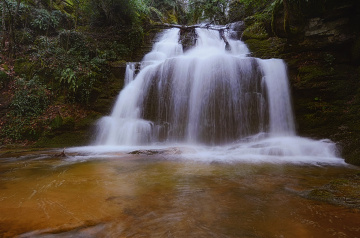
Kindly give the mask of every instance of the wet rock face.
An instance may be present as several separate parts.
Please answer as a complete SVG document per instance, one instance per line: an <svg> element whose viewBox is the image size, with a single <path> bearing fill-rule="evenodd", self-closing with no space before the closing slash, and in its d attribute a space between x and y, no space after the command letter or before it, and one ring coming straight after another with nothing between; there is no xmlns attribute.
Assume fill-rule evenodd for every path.
<svg viewBox="0 0 360 238"><path fill-rule="evenodd" d="M318 17L309 19L309 20L304 32L306 42L311 45L326 46L334 44L341 44L345 42L349 41L355 38L354 30L350 26L351 22L349 17L342 17L335 19L325 19Z"/></svg>
<svg viewBox="0 0 360 238"><path fill-rule="evenodd" d="M197 39L198 36L197 35L195 28L182 28L181 27L179 35L180 33L179 43L183 46L183 50L184 52L191 48L195 46Z"/></svg>
<svg viewBox="0 0 360 238"><path fill-rule="evenodd" d="M339 153L348 163L360 165L360 124L358 119L360 115L360 25L360 2L356 0L349 0L337 1L329 0L327 5L320 1L308 1L306 11L298 15L294 9L290 9L289 26L288 32L284 28L284 12L281 4L272 19L273 34L277 37L260 38L255 34L249 34L250 38L245 40L253 55L262 58L283 58L288 66L293 98L293 102L298 134L308 137L317 138L328 138L339 144Z"/></svg>
<svg viewBox="0 0 360 238"><path fill-rule="evenodd" d="M241 39L242 34L244 31L246 27L244 22L243 21L239 21L237 22L231 23L230 28L231 29L230 34L230 38L233 39L237 40Z"/></svg>
<svg viewBox="0 0 360 238"><path fill-rule="evenodd" d="M307 1L299 5L293 4L289 5L287 10L285 10L283 4L276 4L271 25L272 25L272 31L276 36L289 39L294 43L298 43L303 47L315 47L320 48L332 46L334 44L342 44L350 42L355 39L357 33L360 30L358 22L360 21L360 3L355 0L331 1L320 0L318 1Z"/></svg>

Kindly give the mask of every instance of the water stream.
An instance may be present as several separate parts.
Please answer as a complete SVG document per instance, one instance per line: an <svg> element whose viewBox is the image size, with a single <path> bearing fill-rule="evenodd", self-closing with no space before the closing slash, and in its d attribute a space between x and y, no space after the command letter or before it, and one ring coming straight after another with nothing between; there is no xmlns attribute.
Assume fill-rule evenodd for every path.
<svg viewBox="0 0 360 238"><path fill-rule="evenodd" d="M67 152L66 159L55 156L60 151L29 151L18 153L0 153L0 237L37 237L44 238L77 237L200 237L287 237L291 238L318 237L358 237L360 233L360 187L359 168L343 165L327 165L317 166L308 164L225 162L204 162L177 159L168 154L154 155L133 155L117 152L96 154Z"/></svg>

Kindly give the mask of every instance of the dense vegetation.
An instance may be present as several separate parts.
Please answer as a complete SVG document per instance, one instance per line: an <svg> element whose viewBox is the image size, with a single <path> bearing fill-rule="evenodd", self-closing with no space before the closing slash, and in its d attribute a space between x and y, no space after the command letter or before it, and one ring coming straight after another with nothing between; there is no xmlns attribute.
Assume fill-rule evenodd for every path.
<svg viewBox="0 0 360 238"><path fill-rule="evenodd" d="M360 40L358 27L360 7L356 0L186 0L1 0L0 5L1 34L0 39L0 143L5 146L14 143L26 143L41 146L64 146L84 143L91 124L101 115L108 111L117 93L122 86L119 71L126 61L139 61L150 45L153 34L157 32L159 23L185 24L189 25L204 22L223 24L242 20L246 26L240 30L242 39L246 41L254 56L264 58L277 57L284 58L289 65L292 87L295 96L294 103L300 133L306 136L331 138L342 143L344 153L352 163L359 163L360 151L356 152L360 139L354 135L360 131L358 120L360 103L359 80ZM337 118L336 123L332 119Z"/></svg>

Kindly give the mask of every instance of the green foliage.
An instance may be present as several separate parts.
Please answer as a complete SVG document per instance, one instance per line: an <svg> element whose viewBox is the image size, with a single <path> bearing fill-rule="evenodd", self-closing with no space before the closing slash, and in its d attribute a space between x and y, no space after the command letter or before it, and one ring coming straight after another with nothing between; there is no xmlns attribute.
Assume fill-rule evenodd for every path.
<svg viewBox="0 0 360 238"><path fill-rule="evenodd" d="M1 136L7 138L14 140L35 140L39 137L42 130L42 124L37 122L36 118L44 112L50 102L50 92L42 83L38 76L36 76L29 80L22 78L18 78L15 85L16 89L10 104L11 111L6 116L7 122L0 132Z"/></svg>
<svg viewBox="0 0 360 238"><path fill-rule="evenodd" d="M31 124L30 119L26 118L18 117L14 117L16 118L11 118L1 131L1 136L13 140L20 140L27 139L28 136L36 134L35 130L31 130Z"/></svg>
<svg viewBox="0 0 360 238"><path fill-rule="evenodd" d="M35 38L34 35L33 31L29 28L24 28L22 29L17 31L16 34L16 38L18 43L21 44L29 45L33 43Z"/></svg>
<svg viewBox="0 0 360 238"><path fill-rule="evenodd" d="M4 88L5 87L6 87L10 80L10 78L4 71L0 71L0 89Z"/></svg>
<svg viewBox="0 0 360 238"><path fill-rule="evenodd" d="M50 98L49 92L39 79L40 78L36 76L29 80L21 78L17 79L16 84L17 89L16 90L13 98L11 102L10 107L12 108L12 112L14 116L36 116L42 113L49 103L49 96Z"/></svg>
<svg viewBox="0 0 360 238"><path fill-rule="evenodd" d="M187 6L186 1L178 0L160 0L156 1L148 1L149 9L147 15L152 19L156 21L161 20L159 21L164 22L176 24L186 24L188 23L187 14Z"/></svg>
<svg viewBox="0 0 360 238"><path fill-rule="evenodd" d="M94 25L107 25L126 26L130 26L134 23L139 22L142 15L149 13L149 9L145 1L139 0L104 0L100 1L96 0L89 0L88 7L90 13L90 17L91 21Z"/></svg>
<svg viewBox="0 0 360 238"><path fill-rule="evenodd" d="M237 0L231 2L230 7L229 13L230 21L239 20L243 20L248 17L251 16L255 17L258 20L266 20L264 19L260 19L265 17L265 15L268 19L270 14L271 17L271 14L275 0Z"/></svg>
<svg viewBox="0 0 360 238"><path fill-rule="evenodd" d="M223 24L227 23L227 10L229 6L231 1L229 0L189 0L189 14L190 18L193 23L197 23L203 21L212 21L215 23L219 24Z"/></svg>
<svg viewBox="0 0 360 238"><path fill-rule="evenodd" d="M36 9L34 15L36 16L32 19L31 24L31 26L35 29L45 31L50 29L51 28L55 28L58 26L63 15L60 11L56 10L49 12L48 10L44 9Z"/></svg>
<svg viewBox="0 0 360 238"><path fill-rule="evenodd" d="M21 2L18 9L17 10L17 14L16 19L13 19L15 23L16 26L26 26L26 21L30 16L32 9L30 6ZM9 8L5 7L5 12L4 10L5 16L5 20L6 24L8 24L10 20L10 18L15 16L17 5L17 1L13 0L2 0L7 2L6 3L8 4L4 4ZM1 1L0 6L0 13L4 12L3 11L3 9L4 5ZM1 13L0 15L0 23L2 20L2 14Z"/></svg>
<svg viewBox="0 0 360 238"><path fill-rule="evenodd" d="M59 39L59 43L63 49L68 50L71 48L73 49L77 49L81 50L84 47L85 43L85 36L81 33L77 31L73 30L61 30L59 33L58 37Z"/></svg>
<svg viewBox="0 0 360 238"><path fill-rule="evenodd" d="M245 30L243 33L243 38L244 40L249 39L264 39L268 38L268 35L264 27L261 23L257 22L255 23L249 27L245 29Z"/></svg>
<svg viewBox="0 0 360 238"><path fill-rule="evenodd" d="M70 68L66 68L62 72L61 71L60 82L63 83L67 84L70 90L74 92L76 91L79 85L77 84L77 80L76 73Z"/></svg>

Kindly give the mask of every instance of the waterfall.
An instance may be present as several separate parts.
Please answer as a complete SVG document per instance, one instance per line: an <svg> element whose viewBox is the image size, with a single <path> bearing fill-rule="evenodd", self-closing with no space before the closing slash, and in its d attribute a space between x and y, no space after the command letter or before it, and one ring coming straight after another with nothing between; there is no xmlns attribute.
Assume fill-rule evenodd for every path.
<svg viewBox="0 0 360 238"><path fill-rule="evenodd" d="M134 79L135 63L128 63L125 80L125 87L119 95L111 115L100 119L98 129L97 144L106 145L134 145L158 142L181 142L202 143L214 145L228 143L252 135L263 133L287 135L295 135L293 116L285 63L279 59L273 59L265 60L249 57L249 50L243 42L230 39L231 53L225 50L225 44L219 36L218 30L197 29L196 33L198 37L196 46L184 53L179 42L179 29L171 29L164 32L153 47L152 51L144 56L140 72Z"/></svg>
<svg viewBox="0 0 360 238"><path fill-rule="evenodd" d="M163 145L183 144L200 146L205 145L216 149L221 144L221 156L249 159L264 156L297 156L301 159L315 156L336 158L336 145L328 140L316 141L296 136L294 119L292 110L291 95L288 82L286 64L280 59L260 59L249 56L250 52L244 43L231 37L234 33L228 31L227 36L231 51L225 50L225 42L220 38L218 30L196 29L197 40L195 46L185 51L179 43L179 29L170 29L163 32L154 45L152 51L145 55L136 74L136 67L134 63L128 63L125 81L125 86L119 94L111 114L100 119L97 125L96 145L113 146ZM212 156L216 156L217 151L212 151Z"/></svg>

